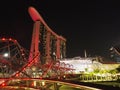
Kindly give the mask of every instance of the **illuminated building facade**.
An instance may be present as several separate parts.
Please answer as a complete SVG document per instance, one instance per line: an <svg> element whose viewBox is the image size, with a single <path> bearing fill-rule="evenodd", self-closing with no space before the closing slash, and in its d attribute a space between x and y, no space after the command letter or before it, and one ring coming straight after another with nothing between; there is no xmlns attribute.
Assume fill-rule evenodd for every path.
<svg viewBox="0 0 120 90"><path fill-rule="evenodd" d="M51 60L54 61L57 59L61 59L66 57L66 39L64 37L60 36L51 30L45 22L37 11L32 7L30 7L29 10L30 15L34 22L33 33L31 46L29 60L35 56L39 53L40 53L40 57L36 58L36 61L40 62L39 61L40 59L41 64L45 64L50 62Z"/></svg>
<svg viewBox="0 0 120 90"><path fill-rule="evenodd" d="M61 62L67 63L73 65L73 66L75 70L75 72L73 73L80 74L81 72L85 72L83 73L88 72L86 73L94 72L96 70L102 71L109 70L107 71L112 70L113 70L120 66L120 64L119 63L107 62L104 61L104 62L97 61L96 58L92 57L94 58L88 58L74 57L75 58L63 59L59 62L63 63Z"/></svg>
<svg viewBox="0 0 120 90"><path fill-rule="evenodd" d="M91 61L94 59L92 58L80 58L76 57L78 58L74 57L76 58L64 59L59 62L63 63L61 62L67 63L73 65L73 66L75 70L74 74L75 73L77 73L77 74L81 72L87 72L85 71L89 72L92 72L94 69L94 67L100 68L101 64L102 63L95 61Z"/></svg>

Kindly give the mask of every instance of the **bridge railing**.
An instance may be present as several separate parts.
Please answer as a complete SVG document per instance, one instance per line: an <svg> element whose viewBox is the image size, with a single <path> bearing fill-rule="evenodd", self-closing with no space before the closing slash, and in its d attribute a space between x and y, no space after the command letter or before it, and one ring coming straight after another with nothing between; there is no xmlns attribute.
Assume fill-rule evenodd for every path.
<svg viewBox="0 0 120 90"><path fill-rule="evenodd" d="M37 79L33 79L26 78L22 79L16 79L8 80L10 81L0 87L1 88L5 88L5 87L9 89L10 88L16 88L17 85L17 88L34 88L31 90L35 89L33 90L37 89L35 90L46 90L50 89L55 90L60 90L64 89L65 90L67 87L67 90L72 89L73 89L77 90L75 89L80 90L102 90L100 89L88 86L81 85L67 82L61 81L51 80Z"/></svg>

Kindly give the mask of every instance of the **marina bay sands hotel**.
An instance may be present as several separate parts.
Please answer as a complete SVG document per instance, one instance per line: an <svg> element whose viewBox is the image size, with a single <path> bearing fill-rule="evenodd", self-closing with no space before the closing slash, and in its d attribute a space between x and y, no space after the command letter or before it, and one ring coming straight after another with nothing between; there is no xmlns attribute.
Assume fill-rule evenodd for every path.
<svg viewBox="0 0 120 90"><path fill-rule="evenodd" d="M45 22L37 11L32 7L31 6L28 10L30 15L32 19L35 23L34 24L33 31L32 40L30 52L31 52L29 57L32 58L37 55L38 52L40 52L40 57L41 63L44 63L42 64L49 62L51 60L61 59L66 57L66 39L64 37L60 36L51 30L47 24Z"/></svg>

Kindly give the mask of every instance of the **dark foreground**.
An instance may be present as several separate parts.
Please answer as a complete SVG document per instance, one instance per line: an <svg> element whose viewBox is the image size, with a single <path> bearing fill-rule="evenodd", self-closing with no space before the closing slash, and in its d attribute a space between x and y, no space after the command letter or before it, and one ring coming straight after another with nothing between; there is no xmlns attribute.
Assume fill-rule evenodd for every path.
<svg viewBox="0 0 120 90"><path fill-rule="evenodd" d="M65 81L63 82L68 82L80 85L83 85L92 87L97 88L103 90L120 90L120 85L118 86L113 85L115 84L111 85L108 85L102 84L95 82L82 82L76 81L72 81L68 80L70 81ZM102 83L102 82L101 81L101 83ZM107 82L106 81L106 83L107 83ZM112 83L112 82L111 81L111 83Z"/></svg>

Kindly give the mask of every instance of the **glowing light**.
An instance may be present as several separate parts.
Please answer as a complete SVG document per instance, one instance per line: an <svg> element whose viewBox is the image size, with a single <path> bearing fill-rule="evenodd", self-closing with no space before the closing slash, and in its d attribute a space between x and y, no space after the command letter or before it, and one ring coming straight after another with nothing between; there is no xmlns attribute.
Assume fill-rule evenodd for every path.
<svg viewBox="0 0 120 90"><path fill-rule="evenodd" d="M20 74L16 74L17 78L19 75Z"/></svg>
<svg viewBox="0 0 120 90"><path fill-rule="evenodd" d="M10 41L13 39L9 38Z"/></svg>
<svg viewBox="0 0 120 90"><path fill-rule="evenodd" d="M2 38L3 42L5 39L6 38Z"/></svg>
<svg viewBox="0 0 120 90"><path fill-rule="evenodd" d="M35 71L36 69L35 65L34 67L33 65L32 70Z"/></svg>
<svg viewBox="0 0 120 90"><path fill-rule="evenodd" d="M7 57L10 55L8 53L3 53L5 54L2 56Z"/></svg>
<svg viewBox="0 0 120 90"><path fill-rule="evenodd" d="M2 83L2 86L5 86L5 83Z"/></svg>
<svg viewBox="0 0 120 90"><path fill-rule="evenodd" d="M45 86L45 82L43 80L42 85L43 86Z"/></svg>

